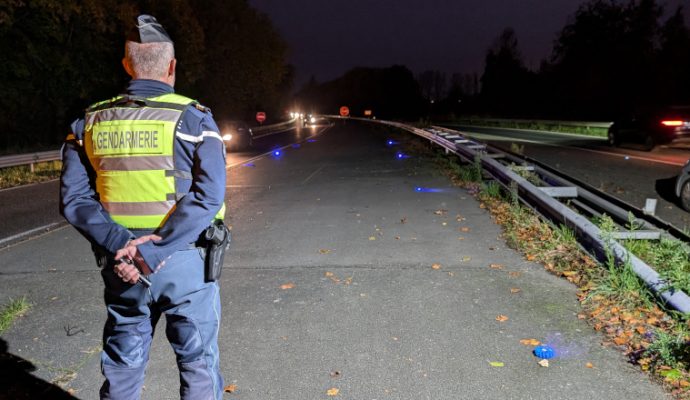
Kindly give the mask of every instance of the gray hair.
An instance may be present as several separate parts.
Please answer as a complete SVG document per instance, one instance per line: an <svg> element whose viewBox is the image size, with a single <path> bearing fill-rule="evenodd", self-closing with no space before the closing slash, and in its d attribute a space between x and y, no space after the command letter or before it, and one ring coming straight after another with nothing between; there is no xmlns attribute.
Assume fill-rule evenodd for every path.
<svg viewBox="0 0 690 400"><path fill-rule="evenodd" d="M126 41L125 48L125 56L133 70L137 78L146 79L158 79L166 74L170 62L174 57L174 48L172 43L165 42L140 43L132 41Z"/></svg>

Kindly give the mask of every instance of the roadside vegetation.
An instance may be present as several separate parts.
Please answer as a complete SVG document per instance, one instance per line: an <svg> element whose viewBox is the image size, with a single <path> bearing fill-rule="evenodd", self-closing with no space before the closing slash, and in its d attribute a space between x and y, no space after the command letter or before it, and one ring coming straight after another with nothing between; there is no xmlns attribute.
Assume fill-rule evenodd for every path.
<svg viewBox="0 0 690 400"><path fill-rule="evenodd" d="M577 318L587 321L592 328L605 336L604 345L614 347L625 353L630 362L659 380L675 398L689 400L690 396L690 317L664 307L662 303L633 272L630 263L616 263L612 251L608 249L604 262L600 263L583 251L571 230L563 226L555 226L542 220L530 209L522 205L518 200L516 188L506 189L493 180L485 180L479 160L465 164L458 158L439 149L430 149L426 141L415 138L402 141L414 151L430 159L457 185L466 189L479 200L481 208L487 209L496 223L502 226L506 243L522 253L527 260L541 263L547 271L565 279L577 286L582 309ZM688 292L690 288L690 264L687 246L674 240L662 239L657 241L626 240L621 243L659 272L663 278L668 280L670 287ZM612 240L612 232L619 228L606 216L597 221L605 241ZM537 178L526 176L529 181Z"/></svg>
<svg viewBox="0 0 690 400"><path fill-rule="evenodd" d="M30 309L31 305L24 296L22 298L11 300L0 310L0 334L7 330L16 319L22 316Z"/></svg>
<svg viewBox="0 0 690 400"><path fill-rule="evenodd" d="M0 189L4 189L17 186L33 183L37 183L59 178L62 164L60 161L52 161L34 164L33 172L29 165L4 168L0 169Z"/></svg>
<svg viewBox="0 0 690 400"><path fill-rule="evenodd" d="M567 121L552 121L530 120L526 119L522 120L507 120L476 118L462 118L452 121L455 123L468 125L492 127L541 131L578 134L596 137L607 137L608 128L574 125L568 124Z"/></svg>

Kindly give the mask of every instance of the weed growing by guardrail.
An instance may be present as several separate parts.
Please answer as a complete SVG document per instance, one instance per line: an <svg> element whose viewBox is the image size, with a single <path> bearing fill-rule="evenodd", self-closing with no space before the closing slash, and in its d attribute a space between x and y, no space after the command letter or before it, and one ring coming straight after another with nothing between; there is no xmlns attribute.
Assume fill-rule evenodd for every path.
<svg viewBox="0 0 690 400"><path fill-rule="evenodd" d="M18 186L31 183L36 183L59 178L62 166L61 161L50 161L35 164L33 173L29 166L19 166L0 169L0 189Z"/></svg>
<svg viewBox="0 0 690 400"><path fill-rule="evenodd" d="M0 311L0 335L7 329L8 329L15 320L23 315L30 309L31 305L24 297L14 300L10 299L9 303L3 307Z"/></svg>

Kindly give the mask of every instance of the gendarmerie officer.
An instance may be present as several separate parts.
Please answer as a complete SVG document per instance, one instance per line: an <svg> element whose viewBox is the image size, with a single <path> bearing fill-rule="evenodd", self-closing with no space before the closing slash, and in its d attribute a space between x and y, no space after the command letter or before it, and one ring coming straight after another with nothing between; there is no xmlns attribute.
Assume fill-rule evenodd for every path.
<svg viewBox="0 0 690 400"><path fill-rule="evenodd" d="M224 144L209 110L192 99L174 93L176 60L172 40L153 16L142 15L137 18L136 27L126 40L123 67L132 78L125 93L90 106L83 117L74 122L63 148L63 168L61 182L61 212L91 243L102 270L108 316L103 335L102 370L105 377L100 393L103 399L139 399L155 325L162 314L167 318L166 335L176 354L180 377L180 394L183 399L221 399L224 382L220 374L217 339L220 320L219 284L204 275L204 254L197 246L205 230L223 217L226 177ZM140 281L141 274L149 286Z"/></svg>

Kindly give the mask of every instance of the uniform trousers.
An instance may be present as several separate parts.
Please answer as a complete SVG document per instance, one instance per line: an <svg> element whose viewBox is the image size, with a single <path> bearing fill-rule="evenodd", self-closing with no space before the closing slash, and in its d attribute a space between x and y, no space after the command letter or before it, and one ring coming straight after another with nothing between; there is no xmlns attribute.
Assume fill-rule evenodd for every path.
<svg viewBox="0 0 690 400"><path fill-rule="evenodd" d="M198 248L175 252L166 262L160 271L148 277L152 284L149 289L140 283L134 285L121 281L110 264L101 271L105 286L105 300L108 316L103 335L103 350L101 354L101 367L105 380L100 391L101 399L124 400L135 400L140 398L151 344L157 322L162 314L166 317L166 336L176 356L179 373L181 399L207 400L221 400L223 391L223 380L220 374L217 339L220 321L220 300L218 283L204 281L204 262Z"/></svg>

